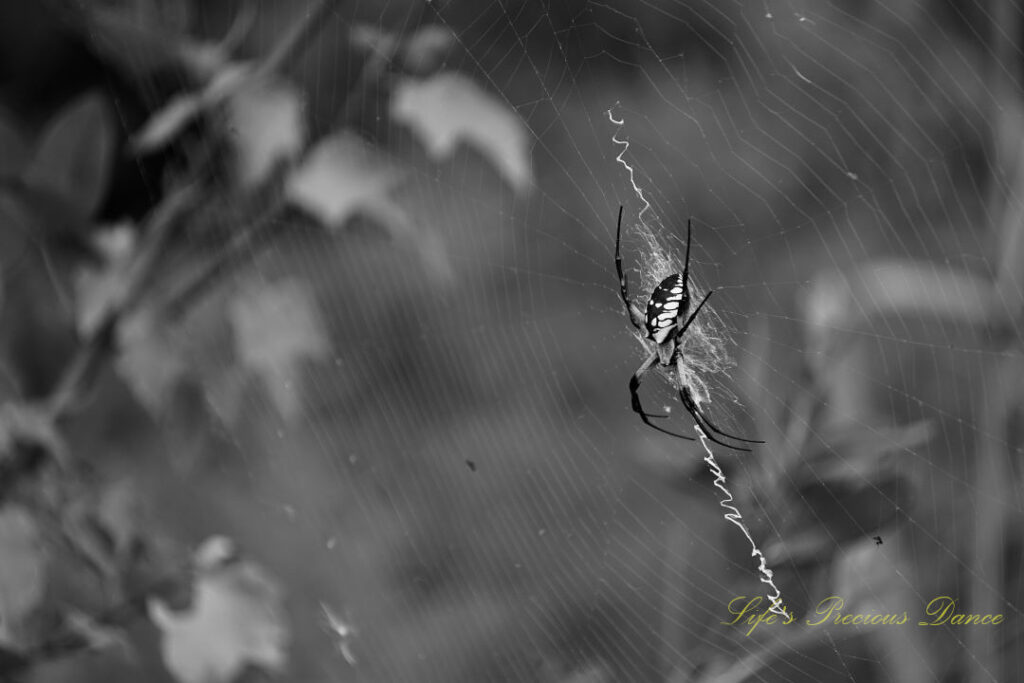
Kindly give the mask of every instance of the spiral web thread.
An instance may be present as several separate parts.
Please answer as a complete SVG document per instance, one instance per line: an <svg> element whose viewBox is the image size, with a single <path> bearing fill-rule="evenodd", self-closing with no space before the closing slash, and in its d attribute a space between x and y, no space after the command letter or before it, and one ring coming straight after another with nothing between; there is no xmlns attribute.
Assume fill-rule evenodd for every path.
<svg viewBox="0 0 1024 683"><path fill-rule="evenodd" d="M663 373L669 381L678 384L678 388L689 387L698 408L711 400L705 376L724 372L733 364L725 351L727 341L723 326L706 306L699 317L694 319L683 340L682 356L685 361L679 365L679 378L671 377L671 368ZM611 109L607 109L607 117L616 128L611 141L622 148L614 160L626 169L632 190L643 204L635 229L643 242L641 264L641 286L643 291L650 291L666 276L683 271L683 264L661 245L654 228L661 225L656 218L651 223L643 218L653 208L636 179L635 169L625 158L630 142L617 136L625 123L624 117L616 118ZM719 504L725 511L724 518L739 528L751 545L751 557L758 558L759 580L770 588L767 596L770 611L785 618L789 616L782 604L781 592L774 583L772 570L768 568L766 559L754 540L738 508L733 505L734 497L727 485L726 478L714 455L706 434L700 425L694 425L706 454L704 460L714 478L714 486L723 492ZM693 287L691 275L691 293L693 301L699 301L704 294ZM637 330L635 334L645 348L649 342Z"/></svg>

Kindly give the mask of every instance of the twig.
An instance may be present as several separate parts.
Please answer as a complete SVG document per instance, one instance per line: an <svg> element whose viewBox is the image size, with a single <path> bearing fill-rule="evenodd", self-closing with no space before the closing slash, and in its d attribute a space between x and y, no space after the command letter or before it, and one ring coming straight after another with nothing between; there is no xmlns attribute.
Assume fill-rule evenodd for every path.
<svg viewBox="0 0 1024 683"><path fill-rule="evenodd" d="M190 183L167 196L154 211L142 245L122 287L119 300L112 302L84 345L80 347L62 375L55 389L47 400L45 410L54 421L63 418L92 379L112 347L118 324L142 297L153 276L174 229L184 214L197 203L199 196L198 188Z"/></svg>
<svg viewBox="0 0 1024 683"><path fill-rule="evenodd" d="M968 583L970 613L993 614L1004 612L1008 605L1004 588L1005 543L1012 509L1009 502L1014 499L1011 456L1006 447L1009 423L1020 396L1019 384L1022 368L1020 357L992 358L985 372L985 379L978 387L977 405L980 422L977 432L975 459L975 482L979 495L974 506L973 532L970 539L971 563ZM967 657L968 681L1004 681L1002 655L996 650L996 640L984 629L970 629L965 635Z"/></svg>
<svg viewBox="0 0 1024 683"><path fill-rule="evenodd" d="M301 19L296 22L276 45L266 59L257 68L256 75L261 76L280 70L284 65L296 56L301 49L305 49L308 45L308 39L324 27L329 12L337 4L337 0L314 0L312 5Z"/></svg>
<svg viewBox="0 0 1024 683"><path fill-rule="evenodd" d="M247 230L236 232L214 257L204 262L185 279L172 293L156 304L155 308L160 312L158 317L171 321L178 319L183 315L208 291L219 282L245 257L252 257L258 252L260 237L271 237L271 232L279 225L283 206L283 201L266 212L254 223Z"/></svg>

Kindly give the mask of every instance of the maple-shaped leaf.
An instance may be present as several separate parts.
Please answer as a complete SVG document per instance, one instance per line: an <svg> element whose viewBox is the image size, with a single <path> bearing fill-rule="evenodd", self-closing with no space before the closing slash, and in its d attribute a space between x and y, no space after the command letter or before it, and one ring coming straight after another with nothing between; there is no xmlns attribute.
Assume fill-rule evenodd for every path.
<svg viewBox="0 0 1024 683"><path fill-rule="evenodd" d="M404 173L373 147L354 134L342 132L323 139L309 152L303 162L289 177L286 187L286 195L289 201L321 221L328 229L342 228L352 216L359 212L378 212L381 205L393 205L390 193L402 182Z"/></svg>
<svg viewBox="0 0 1024 683"><path fill-rule="evenodd" d="M451 271L443 241L436 233L414 223L408 213L392 195L405 178L405 173L382 154L355 134L342 132L323 139L309 152L301 165L291 173L286 185L286 196L291 203L317 219L330 230L340 229L357 214L367 217L395 237L413 245L430 273L442 280L450 277Z"/></svg>
<svg viewBox="0 0 1024 683"><path fill-rule="evenodd" d="M285 279L269 284L255 283L241 291L230 305L229 314L234 334L236 351L242 366L261 380L282 417L291 420L301 412L301 372L304 362L322 360L329 356L330 346L313 297L304 283L294 279Z"/></svg>
<svg viewBox="0 0 1024 683"><path fill-rule="evenodd" d="M433 159L443 161L451 157L460 141L470 145L482 154L517 191L526 191L532 183L532 174L526 129L522 121L509 107L465 76L455 72L442 72L425 79L405 78L398 82L392 95L390 107L391 116L397 121L409 126L419 138Z"/></svg>
<svg viewBox="0 0 1024 683"><path fill-rule="evenodd" d="M22 180L30 189L46 191L61 199L83 216L92 216L106 194L112 168L115 139L112 117L106 105L99 95L87 95L61 111L45 129L31 159L22 174Z"/></svg>
<svg viewBox="0 0 1024 683"><path fill-rule="evenodd" d="M45 585L45 571L46 557L36 522L28 512L16 505L6 505L0 512L0 643L11 643L15 637L13 631L19 620L31 611L41 599Z"/></svg>
<svg viewBox="0 0 1024 683"><path fill-rule="evenodd" d="M197 562L197 572L191 606L185 611L175 612L159 599L150 599L147 604L150 619L162 633L162 654L165 665L181 683L227 683L237 677L247 666L254 665L277 673L285 667L289 630L285 620L281 590L275 581L259 566L247 559L221 563Z"/></svg>
<svg viewBox="0 0 1024 683"><path fill-rule="evenodd" d="M255 187L264 181L279 163L295 158L304 146L305 126L303 115L303 99L299 90L282 79L267 77L250 81L229 96L226 103L229 135L234 151L235 173L238 183L243 187Z"/></svg>

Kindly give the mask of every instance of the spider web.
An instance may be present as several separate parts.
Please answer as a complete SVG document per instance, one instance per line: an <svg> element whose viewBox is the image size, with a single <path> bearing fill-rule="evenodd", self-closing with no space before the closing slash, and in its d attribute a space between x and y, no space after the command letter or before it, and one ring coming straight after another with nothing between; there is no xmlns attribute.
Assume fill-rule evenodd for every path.
<svg viewBox="0 0 1024 683"><path fill-rule="evenodd" d="M452 277L436 278L415 255L360 230L315 252L277 251L275 268L304 273L316 284L335 351L335 365L309 378L308 416L300 425L277 426L272 407L252 398L248 410L265 418L241 444L247 487L226 492L218 518L277 567L297 600L295 676L302 680L473 681L1012 681L1022 676L1020 566L1019 537L1020 485L1008 455L1020 453L1020 433L1006 427L1020 399L999 378L1020 375L1015 324L1004 341L971 318L971 287L1000 273L1000 213L1018 191L993 132L1018 113L1019 84L997 67L999 26L1021 26L1021 10L978 2L569 2L452 2L357 5L344 14L391 32L434 21L452 29L459 49L447 67L470 73L519 114L530 132L536 181L529 197L519 196L477 155L467 150L439 168L424 162L417 141L382 116L373 134L417 171L402 200L442 244ZM687 337L688 378L713 422L732 433L768 441L751 454L732 454L706 442L681 442L646 429L629 409L627 383L640 354L619 301L613 258L616 211L626 205L623 250L640 303L663 276L681 270L686 220L693 217L692 294L717 291ZM803 618L828 594L845 598L848 612L909 614L905 626L810 628L728 625L732 600L766 595L746 538L721 515L720 474L773 569L784 601ZM338 54L314 50L301 66L325 112L344 105ZM1004 613L1000 627L918 627L930 599L950 595L964 611ZM677 429L694 428L668 383L652 377L641 388L649 405L665 404ZM320 616L328 607L346 619L346 656L336 656ZM1010 287L993 306L1016 312L1021 291Z"/></svg>

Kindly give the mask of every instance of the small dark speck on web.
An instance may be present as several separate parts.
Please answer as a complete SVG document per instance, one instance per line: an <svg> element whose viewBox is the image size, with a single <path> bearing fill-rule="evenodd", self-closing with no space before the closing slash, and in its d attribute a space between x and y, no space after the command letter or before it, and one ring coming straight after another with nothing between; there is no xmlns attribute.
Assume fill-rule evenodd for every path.
<svg viewBox="0 0 1024 683"><path fill-rule="evenodd" d="M876 545L882 545L883 541L881 537L879 536L875 536L874 539L876 543Z"/></svg>
<svg viewBox="0 0 1024 683"><path fill-rule="evenodd" d="M472 472L476 472L477 470L477 466L475 462L467 459L466 464Z"/></svg>

